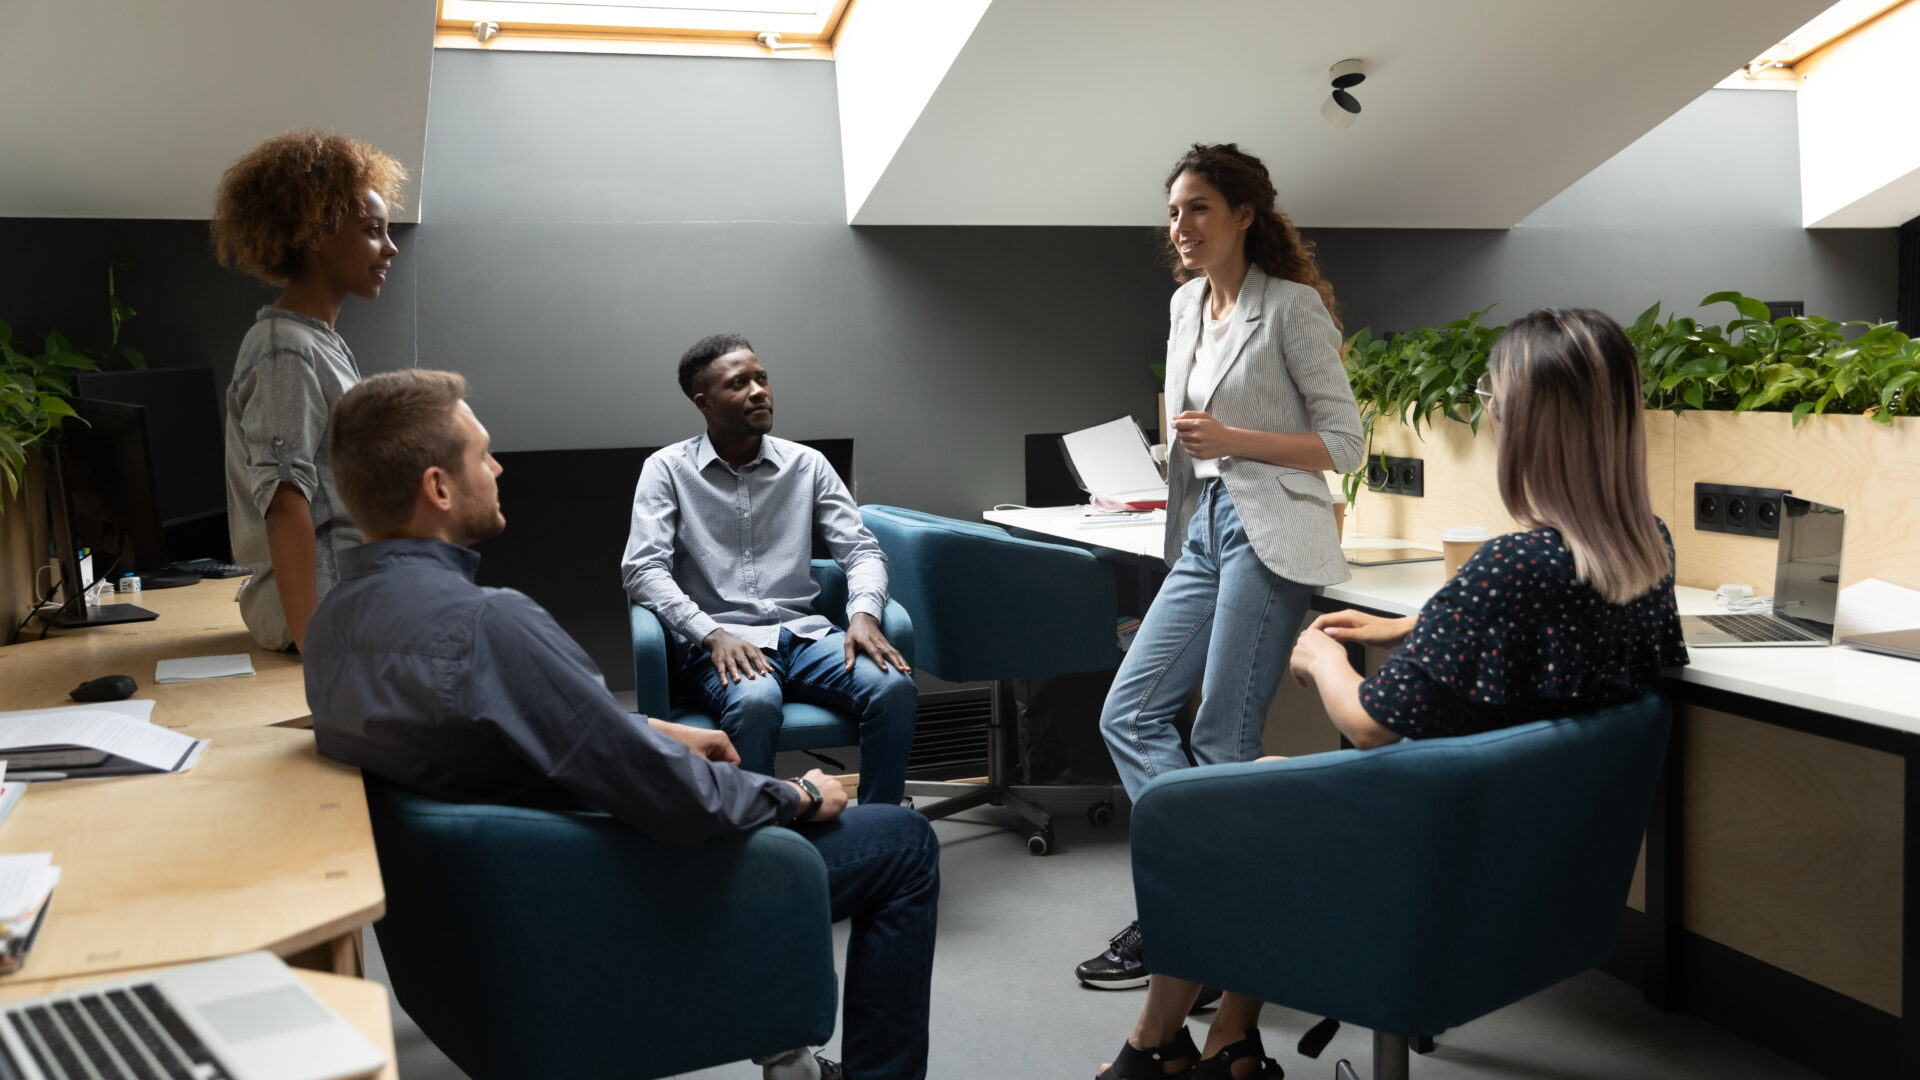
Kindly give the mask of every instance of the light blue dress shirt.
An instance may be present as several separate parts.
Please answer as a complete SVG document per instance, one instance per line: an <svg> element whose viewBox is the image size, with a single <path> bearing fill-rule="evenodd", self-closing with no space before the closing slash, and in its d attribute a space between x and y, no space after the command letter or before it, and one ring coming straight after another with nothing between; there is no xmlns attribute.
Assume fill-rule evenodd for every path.
<svg viewBox="0 0 1920 1080"><path fill-rule="evenodd" d="M629 538L622 564L623 584L630 598L653 611L683 646L694 647L721 626L758 648L777 649L782 628L815 641L835 628L813 608L819 590L808 570L815 526L848 580L848 616L863 613L881 619L887 600L886 558L862 521L852 497L823 454L806 446L764 435L759 454L736 471L719 457L704 434L657 451L644 464L635 492Z"/></svg>

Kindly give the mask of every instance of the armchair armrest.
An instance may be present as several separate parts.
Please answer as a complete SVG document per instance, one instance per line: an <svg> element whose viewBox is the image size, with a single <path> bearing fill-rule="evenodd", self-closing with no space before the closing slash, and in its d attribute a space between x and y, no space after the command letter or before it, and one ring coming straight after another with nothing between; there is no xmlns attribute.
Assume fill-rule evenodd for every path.
<svg viewBox="0 0 1920 1080"><path fill-rule="evenodd" d="M424 799L368 776L368 796L388 897L387 915L377 927L397 997L429 1036L475 1080L512 1076L666 1076L827 1040L833 1029L837 1000L825 866L811 844L787 829L768 828L731 840L683 846L655 842L606 816L499 806L450 804ZM688 1001L725 1002L725 1008L687 1009Z"/></svg>
<svg viewBox="0 0 1920 1080"><path fill-rule="evenodd" d="M629 600L630 630L634 677L638 711L646 716L664 719L671 717L670 661L671 647L664 626L651 610Z"/></svg>

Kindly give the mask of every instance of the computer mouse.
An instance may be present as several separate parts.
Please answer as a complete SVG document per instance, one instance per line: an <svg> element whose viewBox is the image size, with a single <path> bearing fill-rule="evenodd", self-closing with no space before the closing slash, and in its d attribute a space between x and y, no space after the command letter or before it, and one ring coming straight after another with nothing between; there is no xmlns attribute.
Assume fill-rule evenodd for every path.
<svg viewBox="0 0 1920 1080"><path fill-rule="evenodd" d="M137 691L138 685L133 678L123 675L109 675L84 682L69 693L72 699L83 702L100 702L124 700Z"/></svg>

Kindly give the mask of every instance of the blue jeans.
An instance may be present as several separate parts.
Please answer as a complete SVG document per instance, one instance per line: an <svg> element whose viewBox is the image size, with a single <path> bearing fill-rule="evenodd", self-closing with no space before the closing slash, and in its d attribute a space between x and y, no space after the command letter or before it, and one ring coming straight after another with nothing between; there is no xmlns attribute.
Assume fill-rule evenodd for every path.
<svg viewBox="0 0 1920 1080"><path fill-rule="evenodd" d="M1290 654L1314 590L1276 575L1257 557L1223 483L1211 479L1204 487L1179 558L1150 607L1119 668L1102 712L1101 729L1130 799L1158 774L1189 767L1174 720L1197 684L1203 695L1190 739L1194 759L1202 765L1250 761L1261 755L1266 712L1289 665Z"/></svg>
<svg viewBox="0 0 1920 1080"><path fill-rule="evenodd" d="M925 817L898 805L861 804L822 825L796 825L795 830L814 845L826 863L833 920L852 919L844 982L842 1063L850 1080L919 1080L927 1074L930 986L935 940L939 886L939 843ZM781 972L767 972L768 978L781 979Z"/></svg>
<svg viewBox="0 0 1920 1080"><path fill-rule="evenodd" d="M917 714L917 690L911 676L897 671L882 672L870 657L860 654L852 671L845 670L845 634L837 629L817 640L804 639L783 628L777 649L763 650L773 673L731 683L720 676L707 649L693 649L682 672L691 703L714 716L734 744L745 770L771 775L786 700L802 702L854 716L859 723L861 766L857 796L860 802L898 804L904 796L905 773Z"/></svg>

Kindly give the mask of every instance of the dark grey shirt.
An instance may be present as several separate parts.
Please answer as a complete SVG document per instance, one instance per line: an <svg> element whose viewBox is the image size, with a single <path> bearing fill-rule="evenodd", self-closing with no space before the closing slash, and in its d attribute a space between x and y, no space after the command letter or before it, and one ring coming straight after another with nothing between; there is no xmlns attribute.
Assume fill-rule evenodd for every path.
<svg viewBox="0 0 1920 1080"><path fill-rule="evenodd" d="M470 550L440 541L403 539L377 542L341 552L342 580L319 604L309 625L304 657L306 690L320 752L441 800L571 806L603 811L661 841L689 843L787 821L801 808L798 792L782 781L703 759L619 706L588 656L537 603L516 590L480 587L472 581L481 557Z"/></svg>
<svg viewBox="0 0 1920 1080"><path fill-rule="evenodd" d="M282 651L293 643L274 578L265 523L267 509L280 483L292 483L309 502L315 537L316 596L323 597L339 578L338 555L361 541L361 534L338 498L325 437L331 405L361 379L345 339L322 320L269 305L258 310L254 326L243 339L226 400L225 463L229 526L234 560L255 571L238 595L241 615L252 636L263 648Z"/></svg>

